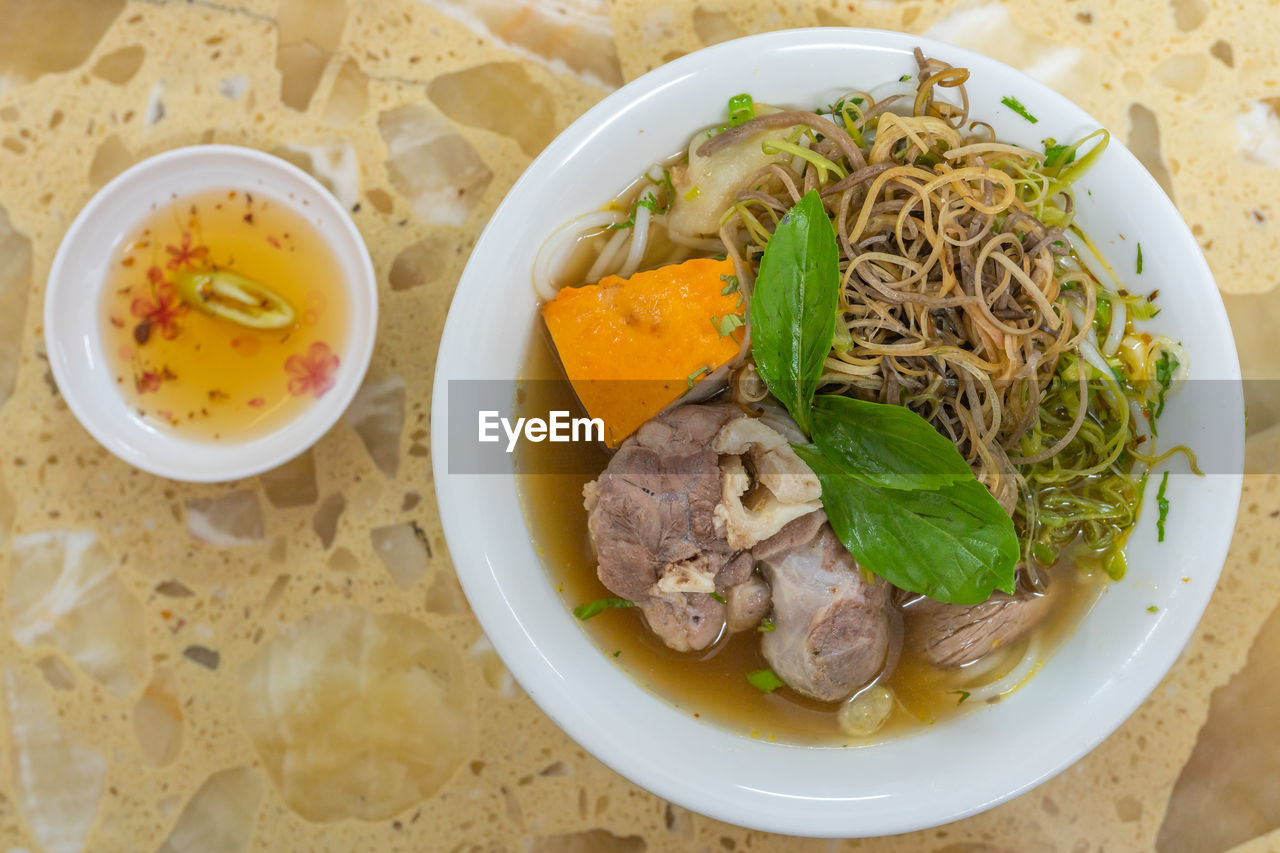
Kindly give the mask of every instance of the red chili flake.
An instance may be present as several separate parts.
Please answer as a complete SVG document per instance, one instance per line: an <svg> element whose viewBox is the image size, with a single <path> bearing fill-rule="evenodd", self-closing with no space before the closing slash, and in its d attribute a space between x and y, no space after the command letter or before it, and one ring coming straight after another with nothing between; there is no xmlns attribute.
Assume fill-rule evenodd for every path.
<svg viewBox="0 0 1280 853"><path fill-rule="evenodd" d="M250 225L254 225L254 221L253 212L248 212L243 217L243 221Z"/></svg>
<svg viewBox="0 0 1280 853"><path fill-rule="evenodd" d="M267 242L275 248L280 250L281 246L279 241L273 236L267 236Z"/></svg>
<svg viewBox="0 0 1280 853"><path fill-rule="evenodd" d="M116 328L123 328L125 324L124 320L113 315L109 317L110 323Z"/></svg>
<svg viewBox="0 0 1280 853"><path fill-rule="evenodd" d="M265 405L265 399L261 397L256 397L248 400L248 406L256 408L260 408Z"/></svg>
<svg viewBox="0 0 1280 853"><path fill-rule="evenodd" d="M161 385L162 379L161 374L151 371L146 371L135 377L135 387L138 393L145 393L158 391Z"/></svg>
<svg viewBox="0 0 1280 853"><path fill-rule="evenodd" d="M136 260L131 256L130 256L123 259L121 263L124 267L128 268L133 266Z"/></svg>
<svg viewBox="0 0 1280 853"><path fill-rule="evenodd" d="M208 397L211 402L216 402L228 399L229 395L225 392L219 389L210 389L208 392Z"/></svg>
<svg viewBox="0 0 1280 853"><path fill-rule="evenodd" d="M181 246L167 245L166 250L171 256L167 264L168 269L177 269L182 265L194 266L199 261L203 261L208 255L208 248L204 246L193 246L191 231L184 231L182 239Z"/></svg>

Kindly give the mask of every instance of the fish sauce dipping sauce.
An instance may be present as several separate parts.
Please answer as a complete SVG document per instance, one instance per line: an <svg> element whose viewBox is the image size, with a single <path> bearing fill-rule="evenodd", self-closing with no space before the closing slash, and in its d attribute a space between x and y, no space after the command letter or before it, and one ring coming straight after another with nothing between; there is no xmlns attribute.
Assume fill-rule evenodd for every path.
<svg viewBox="0 0 1280 853"><path fill-rule="evenodd" d="M301 410L333 389L347 342L347 295L338 263L318 230L290 206L248 189L219 188L167 200L161 204L123 240L111 264L102 297L104 347L118 388L141 418L160 428L202 440L243 439L267 433L297 416Z"/></svg>
<svg viewBox="0 0 1280 853"><path fill-rule="evenodd" d="M51 371L67 407L98 442L122 460L149 473L178 480L214 483L243 478L276 467L305 450L331 428L355 395L371 358L377 323L377 282L367 248L344 206L309 174L274 156L240 146L200 145L163 152L136 164L111 180L79 211L56 251L45 292L43 329Z"/></svg>
<svg viewBox="0 0 1280 853"><path fill-rule="evenodd" d="M743 92L681 151L651 164L607 206L566 222L542 247L532 272L547 335L534 338L525 377L569 380L526 383L518 414L575 408L604 424L603 447L578 446L569 474L523 478L524 508L549 570L598 648L650 689L692 714L753 736L790 742L867 743L999 701L1027 682L1108 584L1124 582L1126 541L1136 523L1151 466L1177 453L1196 466L1191 448L1159 442L1159 417L1189 365L1183 347L1158 331L1158 289L1128 283L1133 276L1114 270L1075 221L1075 184L1109 144L1106 130L1030 148L999 140L964 91L969 72L916 52L916 73L870 81L825 105L796 108L759 103ZM515 470L552 471L563 448L524 443ZM1003 104L1030 122L1038 120L1012 97Z"/></svg>

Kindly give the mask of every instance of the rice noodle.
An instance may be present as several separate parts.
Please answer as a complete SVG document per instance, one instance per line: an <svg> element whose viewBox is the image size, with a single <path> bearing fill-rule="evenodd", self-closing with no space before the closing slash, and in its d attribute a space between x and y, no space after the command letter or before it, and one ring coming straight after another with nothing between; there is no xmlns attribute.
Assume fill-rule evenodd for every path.
<svg viewBox="0 0 1280 853"><path fill-rule="evenodd" d="M837 235L839 284L835 337L821 375L822 392L908 407L951 441L979 479L1013 518L1031 578L1077 539L1090 547L1078 552L1091 561L1119 550L1140 500L1133 460L1139 459L1139 424L1151 416L1152 382L1165 351L1178 359L1175 382L1185 376L1187 357L1174 341L1130 334L1141 298L1124 292L1114 271L1072 221L1075 213L1072 184L1106 143L1104 130L1066 147L1046 142L1044 152L998 140L991 125L969 118L967 71L917 53L916 77L853 93L822 110L785 110L757 115L744 123L695 137L679 155L649 167L612 204L631 218L614 235L593 239L590 281L612 272L628 277L643 265L694 254L723 254L737 270L747 330L739 353L672 406L728 386L736 403L754 410L769 397L751 362L750 302L760 261L780 221L807 192L816 191ZM725 171L734 185L717 188L718 239L669 232L665 226L693 196L682 183L691 157L709 157L738 145L777 156ZM548 270L564 240L539 255L540 294L555 291ZM1112 312L1101 341L1093 323L1101 300ZM1100 134L1103 140L1076 158L1079 146ZM983 665L1004 665L999 654Z"/></svg>
<svg viewBox="0 0 1280 853"><path fill-rule="evenodd" d="M586 282L595 282L605 275L613 263L618 253L632 235L629 229L617 229L611 236L586 275Z"/></svg>
<svg viewBox="0 0 1280 853"><path fill-rule="evenodd" d="M1116 354L1124 335L1127 318L1127 310L1123 299L1115 299L1110 302L1111 312L1111 320L1107 336L1101 348L1102 354L1106 356L1112 356Z"/></svg>
<svg viewBox="0 0 1280 853"><path fill-rule="evenodd" d="M613 211L594 211L575 218L557 229L541 247L535 259L533 274L533 282L535 291L542 300L554 299L559 288L554 281L564 254L575 245L585 232L595 229L603 228L617 223L620 214Z"/></svg>
<svg viewBox="0 0 1280 853"><path fill-rule="evenodd" d="M973 703L991 701L1014 690L1027 680L1040 662L1041 642L1038 632L1033 632L1028 640L1024 651L1018 662L1006 674L991 682L966 688L969 692L968 701Z"/></svg>
<svg viewBox="0 0 1280 853"><path fill-rule="evenodd" d="M637 270L646 250L650 221L652 214L649 208L645 206L637 206L635 213L635 218L629 250L625 260L617 274L623 278L629 277Z"/></svg>

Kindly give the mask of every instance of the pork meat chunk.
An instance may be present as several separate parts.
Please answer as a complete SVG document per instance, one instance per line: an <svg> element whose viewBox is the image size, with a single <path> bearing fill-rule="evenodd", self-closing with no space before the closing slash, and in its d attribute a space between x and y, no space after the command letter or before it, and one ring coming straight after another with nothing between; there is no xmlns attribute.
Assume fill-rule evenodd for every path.
<svg viewBox="0 0 1280 853"><path fill-rule="evenodd" d="M816 511L791 522L772 537L756 546L752 552L772 590L774 631L762 634L762 653L774 671L788 686L803 694L822 701L841 701L876 676L884 665L889 646L890 626L889 584L862 572L827 522L824 511Z"/></svg>
<svg viewBox="0 0 1280 853"><path fill-rule="evenodd" d="M1051 607L1055 590L1051 585L1047 594L1018 593L1012 596L998 592L986 601L976 605L945 604L924 597L906 607L907 641L933 665L942 668L958 667L975 661L997 648L1018 641L1045 618Z"/></svg>
<svg viewBox="0 0 1280 853"><path fill-rule="evenodd" d="M701 650L711 644L728 624L732 630L767 611L767 595L763 612L756 598L734 589L750 581L754 572L749 554L731 547L714 523L714 509L721 497L722 477L713 439L725 424L743 414L736 406L714 405L685 405L652 418L621 446L602 475L584 490L588 512L588 528L597 552L599 578L611 592L636 603L648 627L670 647L679 651Z"/></svg>

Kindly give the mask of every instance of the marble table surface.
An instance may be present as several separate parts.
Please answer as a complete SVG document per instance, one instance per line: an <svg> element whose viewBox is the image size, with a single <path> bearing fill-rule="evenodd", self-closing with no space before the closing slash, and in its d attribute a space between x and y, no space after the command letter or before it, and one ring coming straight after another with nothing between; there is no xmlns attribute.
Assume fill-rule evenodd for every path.
<svg viewBox="0 0 1280 853"><path fill-rule="evenodd" d="M1280 5L1274 0L826 0L0 0L0 623L0 851L555 851L920 850L943 851L1260 851L1280 849L1280 567L1280 405L1275 328L1280 314ZM522 169L563 126L622 82L699 47L751 32L810 25L879 27L921 33L975 48L1029 71L1077 101L1131 147L1179 206L1211 263L1229 309L1249 387L1249 468L1234 545L1209 610L1179 662L1134 717L1076 766L1017 800L959 823L903 837L840 842L780 838L721 824L663 802L613 774L560 733L514 684L467 609L441 536L429 459L428 406L436 348L450 295L480 228ZM374 257L383 308L374 362L358 398L340 424L298 460L254 479L207 487L167 482L130 469L93 443L59 398L40 334L44 278L69 222L97 188L133 162L166 149L204 142L243 144L281 155L317 175L350 210Z"/></svg>

